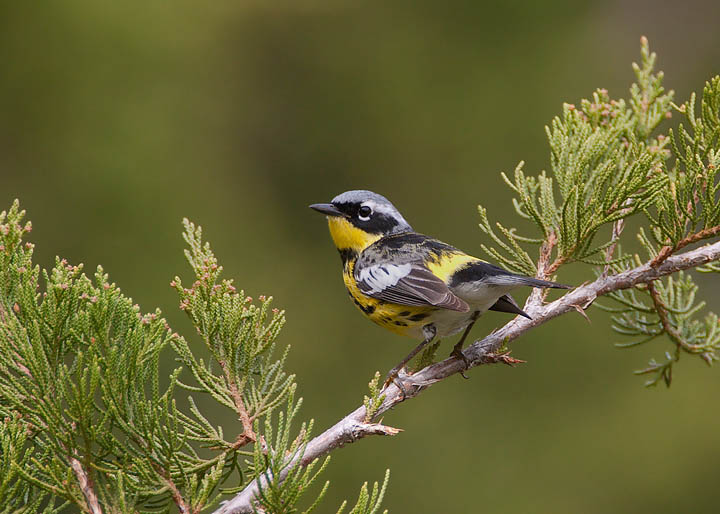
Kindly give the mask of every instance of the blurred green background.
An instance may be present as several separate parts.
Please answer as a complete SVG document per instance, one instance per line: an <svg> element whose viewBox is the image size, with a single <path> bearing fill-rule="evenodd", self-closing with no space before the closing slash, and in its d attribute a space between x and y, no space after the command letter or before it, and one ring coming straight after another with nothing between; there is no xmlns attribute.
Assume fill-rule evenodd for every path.
<svg viewBox="0 0 720 514"><path fill-rule="evenodd" d="M572 2L568 0L483 2L352 2L310 1L114 2L80 0L60 2L4 2L0 7L0 207L19 197L33 222L37 261L47 268L58 254L92 271L98 263L147 311L159 305L180 332L193 336L168 283L175 274L188 275L182 254L180 218L187 216L203 226L228 274L250 295L272 294L289 319L280 341L293 345L288 367L298 374L305 418L314 418L318 432L359 404L374 371L390 369L415 343L366 322L347 299L340 276L340 263L322 218L306 208L347 189L370 188L391 198L415 227L478 255L485 237L477 227L476 204L488 206L492 219L513 220L512 198L498 175L524 158L531 173L549 166L543 128L566 101L574 103L600 86L623 98L633 77L629 63L639 60L639 37L647 34L679 102L720 70L720 3L709 0L670 4L647 1ZM366 440L336 452L326 477L333 482L322 512L334 512L343 498L354 498L362 481L381 478L386 466L393 471L386 505L393 513L420 512L556 513L717 512L720 446L717 371L683 358L671 389L647 389L630 373L667 349L664 342L635 351L617 351L606 315L594 308L590 326L577 315L558 319L516 342L513 354L529 363L515 369L498 366L475 369L468 381L452 378L385 416L386 423L406 429L399 437ZM490 313L473 332L477 338L508 319L506 314ZM577 283L590 277L580 269L569 269L559 279ZM717 310L720 300L717 288L704 293ZM234 419L219 412L216 420L232 426Z"/></svg>

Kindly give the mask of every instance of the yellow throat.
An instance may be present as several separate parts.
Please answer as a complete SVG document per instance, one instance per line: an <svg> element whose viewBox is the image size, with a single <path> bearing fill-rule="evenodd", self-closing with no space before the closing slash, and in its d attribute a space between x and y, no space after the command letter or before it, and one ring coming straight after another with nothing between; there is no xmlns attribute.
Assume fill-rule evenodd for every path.
<svg viewBox="0 0 720 514"><path fill-rule="evenodd" d="M359 253L376 241L380 239L383 235L369 233L358 228L351 224L346 218L334 216L328 216L328 222L329 230L334 243L338 250L350 250L356 253Z"/></svg>

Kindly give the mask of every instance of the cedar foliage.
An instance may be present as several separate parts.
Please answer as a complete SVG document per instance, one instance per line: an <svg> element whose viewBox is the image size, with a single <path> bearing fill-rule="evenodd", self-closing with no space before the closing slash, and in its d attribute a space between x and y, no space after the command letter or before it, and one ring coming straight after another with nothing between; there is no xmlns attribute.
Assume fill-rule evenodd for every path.
<svg viewBox="0 0 720 514"><path fill-rule="evenodd" d="M286 320L282 311L272 307L272 298L251 299L221 275L223 271L199 227L186 220L184 236L193 277L186 284L178 276L171 282L209 357L198 358L197 344L171 330L160 311L144 312L114 284L100 266L90 278L82 267L58 258L52 270L41 270L33 262L33 244L25 240L32 227L16 201L0 219L0 512L60 512L67 508L91 512L166 512L173 506L183 513L206 512L259 476L265 479L254 509L272 513L310 512L319 504L329 484L311 488L329 462L286 465L304 450L312 431L312 421L297 424L302 401L295 398L295 377L284 368L289 349L277 339ZM626 100L613 98L601 88L577 106L568 103L546 129L550 149L549 170L532 176L519 164L511 175L502 175L513 194L515 211L534 226L534 233L522 235L514 228L490 223L486 209L480 207L481 228L494 244L483 249L507 269L545 278L553 277L561 266L580 261L598 275L615 273L646 261L657 266L675 252L720 234L720 204L717 171L720 164L720 76L708 81L699 100L694 94L684 105L673 104L673 92L664 90L662 73L655 72L655 57L643 38L640 65L634 65L636 79ZM716 314L699 315L705 304L696 300L698 285L688 273L679 274L611 294L614 330L631 340L619 346L632 347L666 336L674 349L638 372L648 376L647 384L671 383L673 367L683 354L699 357L711 365L720 346L720 331ZM363 486L351 513L377 513L388 483L388 472L381 485ZM237 424L222 428L202 413L207 402L216 402L237 416ZM636 218L642 255L625 251L620 245L627 218ZM377 374L364 401L369 417L383 400ZM179 365L167 376L161 376L159 362L173 356ZM663 128L674 112L684 118L676 131ZM716 262L699 269L709 273L720 271Z"/></svg>

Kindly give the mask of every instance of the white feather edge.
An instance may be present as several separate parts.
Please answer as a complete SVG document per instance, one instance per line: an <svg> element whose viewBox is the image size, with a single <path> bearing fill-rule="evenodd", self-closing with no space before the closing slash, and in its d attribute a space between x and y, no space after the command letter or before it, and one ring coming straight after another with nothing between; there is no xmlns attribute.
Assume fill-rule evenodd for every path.
<svg viewBox="0 0 720 514"><path fill-rule="evenodd" d="M408 263L399 265L393 264L386 264L370 266L361 270L357 278L369 287L367 293L372 294L380 293L384 290L397 284L399 280L407 276L411 271L412 265Z"/></svg>

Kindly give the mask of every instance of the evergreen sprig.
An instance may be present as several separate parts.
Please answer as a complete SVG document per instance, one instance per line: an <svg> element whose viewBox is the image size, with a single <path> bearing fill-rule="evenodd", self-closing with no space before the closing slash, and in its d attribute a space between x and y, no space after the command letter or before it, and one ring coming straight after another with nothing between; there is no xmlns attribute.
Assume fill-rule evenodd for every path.
<svg viewBox="0 0 720 514"><path fill-rule="evenodd" d="M720 212L718 170L720 166L720 77L714 77L704 88L700 108L700 114L696 114L696 97L694 92L689 101L676 109L685 116L688 127L681 123L676 131L670 130L670 139L675 159L674 167L668 170L669 185L647 209L647 216L651 223L650 235L656 245L665 247L659 253L656 261L663 261L671 252L720 233Z"/></svg>
<svg viewBox="0 0 720 514"><path fill-rule="evenodd" d="M653 359L646 368L637 371L636 374L651 375L645 385L655 385L661 381L669 386L672 380L673 366L683 353L698 356L709 364L718 359L716 351L720 348L720 329L717 316L711 312L699 319L697 315L705 306L705 302L696 300L698 287L687 273L680 272L675 276L671 276L664 280L656 280L643 287L616 292L609 295L621 306L616 308L605 308L613 313L613 329L620 334L633 338L631 342L615 344L621 348L629 348L647 343L663 335L667 335L674 346L673 351L665 353L665 358L661 363Z"/></svg>
<svg viewBox="0 0 720 514"><path fill-rule="evenodd" d="M578 261L605 265L600 253L616 243L613 237L598 244L595 239L601 228L645 211L668 184L668 176L663 171L663 164L668 157L668 139L662 135L653 136L653 132L662 120L669 117L673 92L665 92L662 83L662 73L652 74L656 55L649 52L647 41L643 40L641 65L634 65L637 81L631 88L631 101L611 99L605 89L597 89L589 100L582 100L579 107L564 103L562 116L555 117L546 131L550 149L550 173L543 171L536 177L526 174L520 161L511 177L502 173L503 179L516 196L513 200L516 212L522 217L533 222L540 234L534 236L520 236L516 230L497 223L495 228L490 224L485 207L479 207L482 229L499 247L482 246L487 254L511 270L532 275L538 274L538 267L521 243L543 244L541 274L551 275L563 264Z"/></svg>
<svg viewBox="0 0 720 514"><path fill-rule="evenodd" d="M23 470L31 465L35 448L27 441L31 434L28 425L17 415L15 418L6 417L0 425L0 510L3 514L16 513L31 513L42 512L48 514L59 512L66 506L68 502L62 502L56 506L56 498L50 498L50 494L42 488L36 486L32 481L23 479Z"/></svg>
<svg viewBox="0 0 720 514"><path fill-rule="evenodd" d="M380 386L380 374L377 370L375 374L368 384L370 396L364 395L363 404L365 408L365 421L369 423L384 400L384 395L382 395L382 389Z"/></svg>
<svg viewBox="0 0 720 514"><path fill-rule="evenodd" d="M390 470L386 470L382 485L379 485L377 481L373 483L372 491L368 492L368 486L367 481L362 485L357 502L350 510L347 514L376 514L379 510L389 482ZM344 514L347 503L345 500L336 514ZM387 509L382 514L387 514Z"/></svg>
<svg viewBox="0 0 720 514"><path fill-rule="evenodd" d="M367 413L373 411L374 419L436 383L475 366L500 362L511 365L520 362L506 353L506 344L555 317L572 312L584 313L601 296L608 295L619 307L611 307L615 331L633 338L628 348L665 335L675 347L661 363L655 360L637 374L651 375L647 384L671 383L673 367L682 354L699 356L709 364L716 360L720 337L717 315L697 316L704 304L695 300L698 287L685 271L702 265L704 271L719 271L720 242L680 252L683 247L720 235L717 213L720 208L716 179L720 112L720 77L713 78L705 87L699 115L695 115L694 98L679 108L672 103L673 92L663 89L663 73L654 71L656 57L642 37L640 64L633 65L636 78L627 100L611 98L606 90L599 89L577 107L568 103L546 129L550 148L550 171L533 176L525 172L521 161L512 177L502 176L515 195L514 205L518 215L534 224L536 233L521 236L515 227L491 223L486 209L480 205L480 226L494 246L483 246L486 253L508 269L548 279L565 263L583 262L596 277L546 305L544 293L537 288L529 297L525 308L533 318L518 317L464 349L462 359L454 356L432 365L435 347L427 349L420 360L422 368L404 378L403 388L392 384L383 390L385 400L375 409L371 397L366 396L363 407L356 409L309 443L313 455L323 455L369 432L347 433L347 425L370 421ZM621 246L626 220L633 215L641 226L638 237L646 255L623 252L628 245ZM659 132L663 121L671 117L673 108L687 115L690 130L680 129L681 138ZM248 512L261 484L256 480L235 497L228 512ZM354 512L375 512L376 484L372 496L364 486ZM532 243L540 246L537 260L525 249Z"/></svg>
<svg viewBox="0 0 720 514"><path fill-rule="evenodd" d="M0 215L0 419L0 512L59 512L69 507L85 512L166 512L172 504L182 513L200 513L259 476L278 476L289 454L303 450L313 424L303 424L295 436L292 427L301 403L294 400L295 377L283 370L288 348L278 352L276 340L285 321L283 312L270 306L272 299L261 296L257 302L237 291L230 280L221 278L222 268L207 243L203 243L201 229L185 219L186 254L195 278L188 289L177 276L172 284L180 296L180 308L187 313L199 336L199 342L190 342L170 329L159 310L144 314L98 267L92 280L83 273L83 267L58 258L49 273L32 264L33 245L23 240L32 229L17 201ZM258 508L267 505L271 512L294 512L319 474L326 468L327 460L316 470L297 466L281 481L271 482ZM231 410L239 420L239 430L227 430L213 423L200 407L211 401ZM183 366L161 373L160 363L170 351ZM210 359L197 358L200 347L207 349ZM327 488L327 483L307 512L317 505ZM186 407L180 392L191 391ZM286 403L288 409L273 416Z"/></svg>
<svg viewBox="0 0 720 514"><path fill-rule="evenodd" d="M652 266L656 267L678 250L720 234L720 141L720 77L715 77L706 84L697 110L695 94L682 106L673 105L673 92L663 88L663 73L655 71L656 55L650 52L647 39L641 38L641 64L632 64L637 81L631 85L629 100L611 99L606 89L597 89L589 100L581 100L579 107L564 103L562 116L556 117L546 129L550 150L550 171L534 176L526 175L521 161L512 176L501 175L515 194L514 206L520 216L533 222L539 233L534 236L520 236L516 229L497 224L493 227L484 208L480 207L481 228L497 246L483 248L486 253L510 270L542 277L552 276L562 264L579 261L595 266L599 275L626 270L643 262L639 255L623 253L619 244L627 218L641 213L646 221L637 236ZM633 341L619 346L632 347L666 335L675 346L661 362L655 360L637 373L653 375L647 384L671 383L673 366L683 353L699 356L709 364L717 360L718 340L717 316L711 312L698 320L695 315L705 304L695 301L697 286L687 273L610 294L618 308L604 307L614 312L613 327L620 334L633 337ZM673 110L683 114L685 121L666 135L658 131L664 121L672 116ZM537 263L525 248L526 243L541 245ZM707 273L720 271L717 262L699 268Z"/></svg>
<svg viewBox="0 0 720 514"><path fill-rule="evenodd" d="M77 266L57 257L53 269L41 271L33 262L33 245L25 240L32 227L15 201L0 217L0 512L59 512L70 508L86 512L167 512L173 505L182 513L206 512L230 492L257 490L254 503L242 511L285 513L314 510L325 494L327 483L312 495L315 482L329 462L302 458L310 440L312 422L296 424L301 402L295 399L295 377L284 369L288 349L277 342L286 318L269 297L250 298L221 275L223 271L199 227L185 220L186 255L194 276L188 287L177 276L171 283L199 337L185 338L170 329L159 310L145 313L112 282L100 266L90 278ZM483 249L508 269L546 278L571 261L588 263L603 283L641 269L648 278L631 280L604 291L613 301L613 329L633 340L621 346L635 346L665 336L673 349L637 373L649 375L648 385L671 382L675 366L681 355L697 356L709 364L718 359L720 328L716 314L699 315L705 304L696 300L698 286L689 274L680 271L676 251L720 235L720 76L707 82L697 110L695 94L681 107L672 103L673 92L663 90L663 74L654 70L656 57L642 39L640 64L633 66L636 78L627 100L613 98L601 88L575 106L568 103L546 129L550 150L550 169L535 176L525 173L522 161L505 181L513 192L516 212L535 226L535 234L520 235L515 228L490 223L487 211L480 206L481 228L495 244ZM366 423L400 399L378 388L377 374L364 401ZM388 482L387 472L382 485L363 486L352 513L377 513ZM636 237L645 251L643 258L620 247L626 219L635 215L642 225ZM229 428L216 425L204 411L208 401L228 409L240 422ZM674 108L685 121L667 137L659 130ZM180 366L161 372L166 355L173 355ZM700 271L717 272L720 267L708 257ZM596 298L585 296L582 304L564 305L582 311ZM530 302L542 312L542 296L532 295ZM537 260L525 248L539 244ZM489 362L512 362L495 354ZM431 362L434 349L429 349L422 362Z"/></svg>
<svg viewBox="0 0 720 514"><path fill-rule="evenodd" d="M299 457L303 454L308 441L312 427L312 421L301 426L298 436L291 440L290 421L296 417L301 402L294 402L292 392L288 398L286 411L278 413L275 434L270 417L266 418L264 435L261 444L257 445L253 457L253 467L264 480L265 485L259 488L258 506L254 511L278 514L288 514L298 512L297 502L323 471L329 462L329 456L321 462L317 459L303 466ZM316 508L324 496L330 484L326 481L315 500L303 514L308 514ZM314 470L319 463L319 469ZM292 462L288 467L288 461Z"/></svg>
<svg viewBox="0 0 720 514"><path fill-rule="evenodd" d="M668 178L668 185L656 194L653 202L644 208L649 224L648 231L641 227L637 238L649 257L652 266L657 266L676 251L720 234L720 185L717 174L720 163L720 77L714 77L704 87L699 116L695 110L696 98L693 92L689 101L674 109L685 115L689 131L682 122L676 131L670 130L673 165L668 167L669 160L663 165L663 172ZM690 275L681 273L625 292L616 292L610 296L621 306L613 320L615 331L635 339L630 343L621 343L622 347L637 346L664 334L674 345L674 351L665 352L663 360L652 359L647 367L635 373L651 375L645 385L655 385L661 381L669 386L672 380L674 365L683 353L698 356L710 365L718 359L717 351L720 347L720 333L717 315L710 311L699 319L696 314L706 305L694 299L699 288ZM717 263L711 263L698 270L708 272L720 270Z"/></svg>

